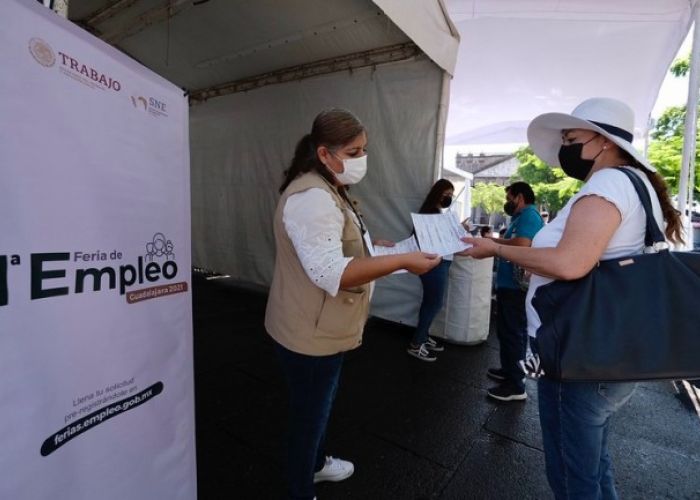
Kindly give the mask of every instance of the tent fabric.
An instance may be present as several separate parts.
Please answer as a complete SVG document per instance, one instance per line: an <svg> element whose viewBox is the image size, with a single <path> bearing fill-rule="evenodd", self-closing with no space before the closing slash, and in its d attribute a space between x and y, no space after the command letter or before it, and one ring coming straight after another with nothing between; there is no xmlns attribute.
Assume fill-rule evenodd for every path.
<svg viewBox="0 0 700 500"><path fill-rule="evenodd" d="M433 166L438 124L438 108L444 72L425 57L416 60L364 69L349 74L339 73L212 99L191 109L191 140L193 251L193 264L223 272L241 281L270 285L274 263L274 242L271 224L284 169L289 165L297 140L310 131L312 120L321 109L339 106L354 111L368 129L368 172L366 178L351 189L351 195L359 199L359 210L364 214L371 237L399 241L411 233L410 212L417 210L433 180ZM373 315L400 322L415 323L420 296L419 279L405 274L378 281L372 307Z"/></svg>
<svg viewBox="0 0 700 500"><path fill-rule="evenodd" d="M192 107L190 127L191 145L193 263L254 284L269 285L275 258L271 222L284 169L289 165L296 141L309 131L314 116L326 107L344 106L358 115L369 129L369 171L366 179L352 190L359 199L371 234L376 238L401 240L410 234L410 210L416 210L433 181L440 164L449 94L449 75L456 59L458 36L440 0L327 0L232 2L172 0L170 17L161 0L116 3L105 0L70 0L69 16L161 75L192 92L296 66L411 42L418 46L423 54L409 59L273 85L215 98ZM396 321L415 323L420 295L419 279L406 274L379 281L374 296L372 314Z"/></svg>
<svg viewBox="0 0 700 500"><path fill-rule="evenodd" d="M461 36L461 42L452 84L446 143L452 145L526 142L525 130L530 120L538 114L553 111L570 112L580 101L593 96L618 98L628 103L636 112L636 137L643 138L647 131L649 117L665 74L689 28L694 0L656 0L652 2L627 0L446 0L448 11Z"/></svg>
<svg viewBox="0 0 700 500"><path fill-rule="evenodd" d="M373 0L391 19L404 32L437 64L451 75L454 73L459 43L459 36L457 30L446 13L446 8L441 0L437 2L427 2L423 0Z"/></svg>
<svg viewBox="0 0 700 500"><path fill-rule="evenodd" d="M270 0L252 2L214 1L200 3L180 0L173 0L175 14L167 21L163 0L141 0L106 19L100 19L93 27L107 40L115 40L120 48L150 68L182 87L194 91L285 68L407 42L412 39L431 58L449 72L455 65L458 41L438 1L413 0L404 2L393 0L305 0L301 2L278 2ZM98 7L104 7L108 3L83 0L70 0L69 17L73 20L87 22ZM146 25L151 16L161 21Z"/></svg>

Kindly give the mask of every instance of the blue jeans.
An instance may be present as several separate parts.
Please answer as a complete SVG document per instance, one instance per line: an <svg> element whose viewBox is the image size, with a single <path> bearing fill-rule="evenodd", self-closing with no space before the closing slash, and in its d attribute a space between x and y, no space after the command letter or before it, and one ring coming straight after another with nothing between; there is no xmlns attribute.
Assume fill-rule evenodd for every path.
<svg viewBox="0 0 700 500"><path fill-rule="evenodd" d="M290 499L311 499L315 497L313 479L314 473L322 469L325 462L325 434L333 403L337 391L344 353L327 356L312 356L296 353L276 343L277 350L289 389L289 431L287 457L288 495Z"/></svg>
<svg viewBox="0 0 700 500"><path fill-rule="evenodd" d="M636 386L632 383L565 382L544 379L538 381L539 410L545 455L546 471L549 484L557 500L571 500L596 499L613 500L618 498L615 490L611 460L607 447L610 417L629 400Z"/></svg>
<svg viewBox="0 0 700 500"><path fill-rule="evenodd" d="M527 343L527 321L525 309L526 292L518 289L499 288L497 292L497 313L496 317L497 323L497 335L499 342L499 350L501 366L505 377L504 383L521 392L525 390L524 379L524 373L517 362L525 358Z"/></svg>
<svg viewBox="0 0 700 500"><path fill-rule="evenodd" d="M422 300L419 312L419 317L417 326L411 342L414 345L419 345L427 341L429 333L429 329L435 317L443 305L445 290L447 286L451 261L447 260L442 260L436 267L425 273L419 276L422 284L423 292Z"/></svg>

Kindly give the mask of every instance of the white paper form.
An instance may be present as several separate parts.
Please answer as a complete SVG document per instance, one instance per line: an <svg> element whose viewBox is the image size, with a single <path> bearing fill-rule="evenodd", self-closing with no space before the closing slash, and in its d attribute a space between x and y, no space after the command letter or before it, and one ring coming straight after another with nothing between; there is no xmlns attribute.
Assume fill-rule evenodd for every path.
<svg viewBox="0 0 700 500"><path fill-rule="evenodd" d="M379 256L400 254L413 252L420 251L417 243L414 237L412 236L406 239L395 243L394 247L388 247L377 245L374 246L374 255Z"/></svg>
<svg viewBox="0 0 700 500"><path fill-rule="evenodd" d="M421 250L424 252L437 254L441 256L450 255L471 247L460 240L460 238L470 236L457 219L456 215L452 211L439 214L411 214L416 234Z"/></svg>

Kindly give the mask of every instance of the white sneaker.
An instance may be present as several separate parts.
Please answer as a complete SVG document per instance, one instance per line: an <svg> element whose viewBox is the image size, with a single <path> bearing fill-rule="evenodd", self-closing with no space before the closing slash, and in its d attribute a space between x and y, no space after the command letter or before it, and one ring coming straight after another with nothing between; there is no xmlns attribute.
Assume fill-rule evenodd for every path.
<svg viewBox="0 0 700 500"><path fill-rule="evenodd" d="M419 346L415 347L409 344L407 351L408 354L417 358L423 361L431 362L436 361L437 358L435 354L429 351L425 344L420 344Z"/></svg>
<svg viewBox="0 0 700 500"><path fill-rule="evenodd" d="M349 478L354 472L354 467L353 463L330 456L326 456L324 467L319 471L314 474L314 483L325 481L337 482Z"/></svg>

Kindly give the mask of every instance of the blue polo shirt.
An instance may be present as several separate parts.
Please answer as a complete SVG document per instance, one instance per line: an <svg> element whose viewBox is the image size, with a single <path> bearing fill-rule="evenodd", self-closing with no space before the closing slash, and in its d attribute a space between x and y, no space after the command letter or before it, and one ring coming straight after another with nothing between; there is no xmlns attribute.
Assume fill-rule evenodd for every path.
<svg viewBox="0 0 700 500"><path fill-rule="evenodd" d="M526 205L523 209L512 217L511 222L503 238L508 239L522 237L532 240L537 232L545 225L538 211L534 205ZM512 263L503 259L499 259L498 263L496 285L497 289L520 289L513 278L513 267Z"/></svg>

